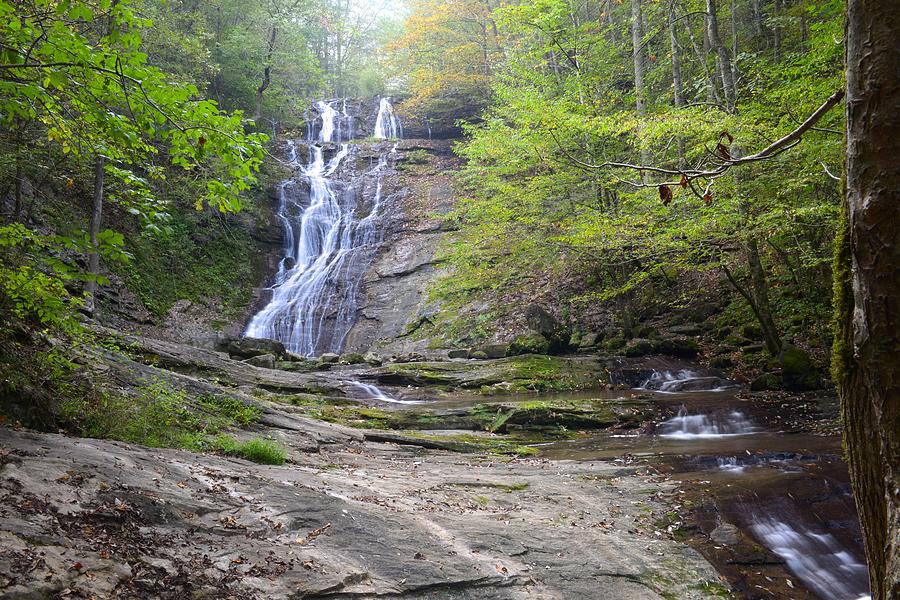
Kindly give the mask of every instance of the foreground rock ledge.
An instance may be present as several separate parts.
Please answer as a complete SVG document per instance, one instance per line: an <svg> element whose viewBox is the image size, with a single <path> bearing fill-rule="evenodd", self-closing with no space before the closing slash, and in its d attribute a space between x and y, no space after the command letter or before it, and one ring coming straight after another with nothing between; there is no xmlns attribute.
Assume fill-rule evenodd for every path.
<svg viewBox="0 0 900 600"><path fill-rule="evenodd" d="M3 598L254 598L555 598L655 599L711 597L725 589L715 571L693 550L657 535L650 514L662 510L649 496L659 490L634 473L611 464L498 459L374 443L322 447L318 453L302 454L302 463L270 468L235 459L1 428L0 433L0 592Z"/></svg>

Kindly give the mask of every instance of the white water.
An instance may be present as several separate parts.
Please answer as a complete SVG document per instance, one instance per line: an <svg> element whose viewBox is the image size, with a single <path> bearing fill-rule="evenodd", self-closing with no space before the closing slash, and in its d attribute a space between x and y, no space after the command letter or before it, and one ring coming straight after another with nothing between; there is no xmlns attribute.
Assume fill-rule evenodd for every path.
<svg viewBox="0 0 900 600"><path fill-rule="evenodd" d="M313 139L315 127L308 128L309 159L305 166L299 163L297 143L288 142L288 155L292 165L299 170L299 175L279 185L278 217L284 229L283 255L274 279L271 301L252 318L245 331L245 336L280 340L292 352L307 356L329 351L341 352L347 335L356 320L358 290L367 266L381 241L382 178L388 167L388 157L397 147L381 156L377 165L364 175L372 183L358 190L334 177L342 162L353 150L350 144L341 144L335 155L326 162L323 146L314 142L327 143L343 137L342 122L347 122L348 134L352 132L352 119L344 102L341 114L326 101L316 104L323 123L317 139Z"/></svg>
<svg viewBox="0 0 900 600"><path fill-rule="evenodd" d="M654 371L650 377L637 389L642 389L665 393L724 391L735 389L736 385L715 376L705 376L690 370L685 369L677 372L667 371Z"/></svg>
<svg viewBox="0 0 900 600"><path fill-rule="evenodd" d="M867 598L861 586L867 581L867 566L859 562L841 546L834 536L803 529L796 529L790 525L773 517L757 517L752 525L752 532L772 551L786 561L787 567L809 588L826 600L851 600Z"/></svg>
<svg viewBox="0 0 900 600"><path fill-rule="evenodd" d="M377 387L375 385L354 381L351 384L364 392L367 396L369 398L379 401L402 404L419 404L419 401L409 400L399 400L389 396Z"/></svg>
<svg viewBox="0 0 900 600"><path fill-rule="evenodd" d="M394 113L388 97L380 99L379 106L374 133L374 137L380 139L398 138L402 137L402 126Z"/></svg>
<svg viewBox="0 0 900 600"><path fill-rule="evenodd" d="M760 430L739 411L731 411L722 415L696 414L689 414L686 408L682 406L677 416L657 425L657 432L662 437L677 439L687 439L710 438L752 434Z"/></svg>

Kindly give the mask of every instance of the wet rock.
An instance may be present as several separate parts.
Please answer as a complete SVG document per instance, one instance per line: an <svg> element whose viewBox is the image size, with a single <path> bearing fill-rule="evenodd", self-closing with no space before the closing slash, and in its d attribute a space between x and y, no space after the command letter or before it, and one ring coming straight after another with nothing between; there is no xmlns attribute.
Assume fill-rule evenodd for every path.
<svg viewBox="0 0 900 600"><path fill-rule="evenodd" d="M324 353L319 357L319 361L323 363L336 363L340 360L340 356L334 353Z"/></svg>
<svg viewBox="0 0 900 600"><path fill-rule="evenodd" d="M713 543L729 546L735 546L739 544L741 540L741 535L738 527L729 523L723 523L714 529L710 534L710 539Z"/></svg>
<svg viewBox="0 0 900 600"><path fill-rule="evenodd" d="M448 351L448 358L453 359L465 359L469 358L470 353L470 349L453 349Z"/></svg>
<svg viewBox="0 0 900 600"><path fill-rule="evenodd" d="M781 389L781 383L779 379L775 374L769 373L764 373L753 380L750 384L750 391L766 391Z"/></svg>
<svg viewBox="0 0 900 600"><path fill-rule="evenodd" d="M242 338L226 338L220 342L218 348L226 352L233 358L245 359L266 354L270 354L280 358L286 356L286 350L282 342L274 340L259 338L244 337Z"/></svg>
<svg viewBox="0 0 900 600"><path fill-rule="evenodd" d="M488 358L496 359L506 357L509 350L509 345L505 344L486 344L478 347L478 351L482 352Z"/></svg>
<svg viewBox="0 0 900 600"><path fill-rule="evenodd" d="M381 356L376 353L372 352L367 352L363 357L366 363L372 366L380 366L383 364L383 360Z"/></svg>
<svg viewBox="0 0 900 600"><path fill-rule="evenodd" d="M256 355L244 360L245 363L262 368L274 369L276 365L276 357L272 354L262 354L260 355Z"/></svg>
<svg viewBox="0 0 900 600"><path fill-rule="evenodd" d="M548 354L551 344L544 336L535 331L529 331L516 337L508 348L507 354L511 356L526 354Z"/></svg>
<svg viewBox="0 0 900 600"><path fill-rule="evenodd" d="M391 362L398 363L404 363L421 362L425 360L425 356L418 352L409 352L411 353L402 354L391 357Z"/></svg>
<svg viewBox="0 0 900 600"><path fill-rule="evenodd" d="M782 350L780 358L782 369L782 381L785 389L792 391L800 391L820 389L822 385L822 379L812 360L806 352L788 343Z"/></svg>
<svg viewBox="0 0 900 600"><path fill-rule="evenodd" d="M536 304L531 304L526 308L525 317L528 327L541 335L550 342L550 353L559 353L568 350L571 333L568 327L564 325L555 317L542 307Z"/></svg>

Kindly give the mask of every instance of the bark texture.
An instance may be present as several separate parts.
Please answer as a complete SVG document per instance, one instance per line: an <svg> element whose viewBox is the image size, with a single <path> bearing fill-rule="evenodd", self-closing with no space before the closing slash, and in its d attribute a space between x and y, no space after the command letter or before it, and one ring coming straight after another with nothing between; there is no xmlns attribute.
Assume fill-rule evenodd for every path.
<svg viewBox="0 0 900 600"><path fill-rule="evenodd" d="M847 454L868 557L873 600L900 598L900 405L900 186L900 49L898 45L900 3L895 0L847 0L847 88L846 225L839 239L836 261L836 305L839 327L834 356L835 373L841 397Z"/></svg>

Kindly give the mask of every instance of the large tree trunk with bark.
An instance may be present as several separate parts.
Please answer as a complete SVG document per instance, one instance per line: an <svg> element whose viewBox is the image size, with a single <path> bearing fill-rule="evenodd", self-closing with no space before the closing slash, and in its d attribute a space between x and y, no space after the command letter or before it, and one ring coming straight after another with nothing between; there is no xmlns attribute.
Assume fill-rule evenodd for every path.
<svg viewBox="0 0 900 600"><path fill-rule="evenodd" d="M873 600L900 598L900 325L900 167L900 52L897 45L900 4L897 0L848 0L846 40L847 108L847 138L845 226L839 236L835 268L835 299L838 329L833 357L835 376L841 398L845 441L856 503L859 513L869 564Z"/></svg>

